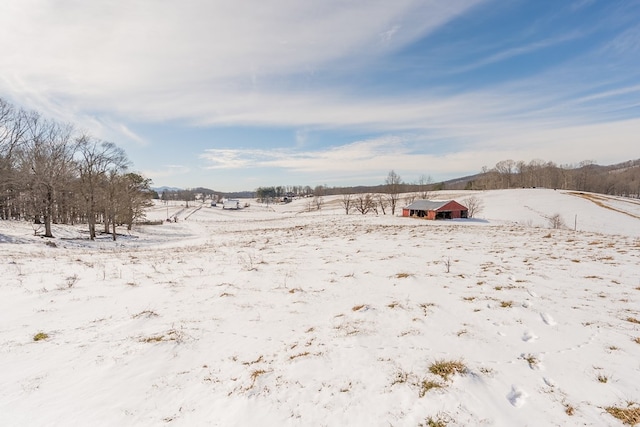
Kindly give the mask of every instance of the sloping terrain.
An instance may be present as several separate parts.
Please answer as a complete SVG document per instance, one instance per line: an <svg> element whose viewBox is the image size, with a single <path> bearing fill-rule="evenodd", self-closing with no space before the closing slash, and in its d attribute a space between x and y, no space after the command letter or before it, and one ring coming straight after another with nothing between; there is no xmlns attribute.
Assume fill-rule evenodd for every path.
<svg viewBox="0 0 640 427"><path fill-rule="evenodd" d="M439 421L450 426L623 425L613 407L632 417L640 400L640 220L620 210L637 215L637 204L623 200L602 201L616 211L573 194L544 190L503 190L480 193L439 194L440 198L480 197L484 207L477 219L437 222L392 216L344 215L337 198L326 198L322 211L307 212L307 200L266 207L252 202L249 208L233 211L199 205L192 207L158 205L148 213L151 219L178 214L178 222L137 228L114 243L107 237L88 242L81 227L55 227L56 240L37 238L29 224L0 221L1 272L0 295L0 422L3 426L88 425L367 425L420 426ZM561 215L568 228L550 230L548 216Z"/></svg>

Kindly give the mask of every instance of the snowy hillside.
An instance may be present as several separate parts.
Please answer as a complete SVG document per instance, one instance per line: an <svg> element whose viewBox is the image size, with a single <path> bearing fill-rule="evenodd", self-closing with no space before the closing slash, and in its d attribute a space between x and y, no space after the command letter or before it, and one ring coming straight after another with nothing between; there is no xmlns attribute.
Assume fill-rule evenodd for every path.
<svg viewBox="0 0 640 427"><path fill-rule="evenodd" d="M261 205L249 200L250 207L235 211L209 206L158 205L149 211L149 220L178 216L176 223L140 227L112 242L109 235L90 243L83 227L54 227L55 240L36 237L30 224L0 220L1 283L0 290L0 426L117 426L428 426L618 426L640 420L640 201L541 189L437 193L438 199L477 197L484 207L475 219L437 222L387 215L345 215L338 196L325 197L322 210L309 212L309 200L301 199L286 205ZM560 216L565 228L549 229L549 217Z"/></svg>

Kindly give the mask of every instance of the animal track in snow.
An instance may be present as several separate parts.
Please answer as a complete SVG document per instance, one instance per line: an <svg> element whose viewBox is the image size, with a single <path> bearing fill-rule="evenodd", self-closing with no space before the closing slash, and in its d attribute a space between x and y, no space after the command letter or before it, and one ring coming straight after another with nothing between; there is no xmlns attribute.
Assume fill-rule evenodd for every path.
<svg viewBox="0 0 640 427"><path fill-rule="evenodd" d="M547 313L540 313L540 315L544 323L550 326L553 326L557 324L553 318L552 316Z"/></svg>
<svg viewBox="0 0 640 427"><path fill-rule="evenodd" d="M508 394L507 397L510 403L515 407L522 407L526 403L526 399L529 395L522 389L514 385L511 390Z"/></svg>
<svg viewBox="0 0 640 427"><path fill-rule="evenodd" d="M537 340L538 336L536 336L533 332L529 331L527 331L523 334L522 339L523 341L528 342L532 342L536 340Z"/></svg>

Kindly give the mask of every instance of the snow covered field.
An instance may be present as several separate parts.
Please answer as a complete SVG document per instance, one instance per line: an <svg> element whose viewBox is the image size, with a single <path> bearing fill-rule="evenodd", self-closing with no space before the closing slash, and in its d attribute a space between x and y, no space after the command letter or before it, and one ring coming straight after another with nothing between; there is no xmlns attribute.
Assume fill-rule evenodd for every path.
<svg viewBox="0 0 640 427"><path fill-rule="evenodd" d="M5 426L156 426L407 426L434 425L463 426L622 426L606 408L635 410L640 402L640 201L540 189L439 193L439 199L477 197L485 204L477 219L435 222L388 215L344 215L339 197L326 197L322 211L306 212L307 200L267 207L253 203L247 209L232 211L201 205L187 207L159 205L148 213L151 220L178 214L179 222L137 227L114 243L105 237L90 243L85 227L54 227L55 240L36 237L30 224L0 220L0 425ZM567 229L550 230L548 217L559 213Z"/></svg>

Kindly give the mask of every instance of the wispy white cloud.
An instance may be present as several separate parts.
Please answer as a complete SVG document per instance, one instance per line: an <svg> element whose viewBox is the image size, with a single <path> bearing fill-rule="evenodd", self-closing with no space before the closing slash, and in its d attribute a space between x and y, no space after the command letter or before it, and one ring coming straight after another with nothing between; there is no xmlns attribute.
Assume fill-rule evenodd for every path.
<svg viewBox="0 0 640 427"><path fill-rule="evenodd" d="M485 1L479 0L435 0L291 2L287 0L224 2L189 0L182 2L134 1L52 2L48 0L7 0L0 15L0 93L63 121L70 121L106 140L123 138L136 146L155 143L135 130L130 121L151 123L167 121L207 128L252 126L290 129L293 140L268 149L237 149L234 142L217 142L200 157L211 171L236 171L249 167L277 168L302 174L330 171L336 175L381 170L400 165L411 171L472 171L505 158L550 158L557 162L573 160L589 147L589 157L602 161L634 152L637 121L629 120L638 90L633 67L616 67L617 63L603 63L597 46L577 60L569 60L528 78L513 78L476 87L445 83L437 88L408 86L385 92L351 83L375 61L424 38ZM553 32L546 39L526 31L519 44L511 42L479 46L486 56L456 71L474 72L485 66L569 43L583 36L579 29ZM316 136L326 130L347 130L373 137L343 145L317 149ZM638 27L634 24L610 40L608 54L621 55L637 51ZM146 173L154 179L186 173L185 167L150 168ZM442 74L452 74L457 60L439 62ZM465 54L457 51L441 52L449 45L436 48L449 59ZM574 13L586 8L589 2L575 2ZM465 40L466 50L474 42ZM348 75L347 83L337 77Z"/></svg>
<svg viewBox="0 0 640 427"><path fill-rule="evenodd" d="M425 173L453 176L471 171L478 171L481 165L492 167L497 161L511 158L517 160L545 159L561 163L572 163L588 159L583 157L588 153L589 159L607 163L612 160L627 157L637 143L637 136L640 132L640 118L618 122L585 124L579 126L543 127L536 129L495 122L493 127L489 126L474 130L472 144L464 146L465 133L446 135L449 139L443 145L454 143L459 146L455 149L424 150L425 136L420 134L402 135L391 135L318 150L279 149L275 150L249 149L208 149L200 156L212 169L255 168L273 168L309 174L328 174L347 176L356 171L363 173L397 169L410 175L419 175Z"/></svg>
<svg viewBox="0 0 640 427"><path fill-rule="evenodd" d="M552 46L574 40L582 36L581 32L573 32L571 33L545 39L526 44L508 48L496 53L494 53L480 60L457 69L454 71L460 73L469 71L505 60L515 57L520 56L544 49Z"/></svg>

